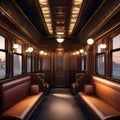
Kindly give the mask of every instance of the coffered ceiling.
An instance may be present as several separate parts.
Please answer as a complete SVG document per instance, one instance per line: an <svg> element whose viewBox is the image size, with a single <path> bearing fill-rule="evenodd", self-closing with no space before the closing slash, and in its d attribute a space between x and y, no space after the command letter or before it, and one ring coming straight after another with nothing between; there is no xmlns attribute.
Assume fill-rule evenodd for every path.
<svg viewBox="0 0 120 120"><path fill-rule="evenodd" d="M110 21L117 16L119 16L120 12L120 1L118 0L113 1L103 0L10 0L12 1L6 0L1 0L0 2L1 8L1 12L4 8L6 13L7 11L10 14L14 12L14 14L10 17L13 17L19 25L21 24L20 28L25 35L26 33L26 37L29 32L29 38L38 44L40 47L53 49L57 48L59 45L56 39L60 37L65 39L64 40L62 44L61 42L62 47L63 47L67 50L74 49L78 49L86 46L86 42L89 37L95 38L97 35L97 37L101 35L98 34L103 34L103 32L107 29L105 28L109 29L109 27L104 28L108 21L111 25ZM118 17L117 18L116 23L117 25L119 20ZM26 30L25 32L22 30ZM13 9L16 8L18 9ZM102 32L101 30L102 27Z"/></svg>

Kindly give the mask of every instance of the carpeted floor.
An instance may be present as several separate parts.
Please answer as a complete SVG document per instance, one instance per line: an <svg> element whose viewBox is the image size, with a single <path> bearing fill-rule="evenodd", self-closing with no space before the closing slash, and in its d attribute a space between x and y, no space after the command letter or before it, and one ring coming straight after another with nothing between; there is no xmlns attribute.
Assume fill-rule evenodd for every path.
<svg viewBox="0 0 120 120"><path fill-rule="evenodd" d="M70 93L69 89L61 88L54 88L56 89L52 89L49 95L45 97L43 101L37 108L31 117L30 120L95 120L88 114L87 110L85 114L85 109L79 104L78 103L74 96ZM82 108L82 109L80 108L81 106Z"/></svg>

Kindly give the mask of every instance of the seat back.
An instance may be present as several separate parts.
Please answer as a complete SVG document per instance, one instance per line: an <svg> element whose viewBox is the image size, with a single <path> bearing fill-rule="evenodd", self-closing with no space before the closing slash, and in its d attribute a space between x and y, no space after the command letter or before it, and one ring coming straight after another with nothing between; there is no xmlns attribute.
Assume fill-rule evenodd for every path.
<svg viewBox="0 0 120 120"><path fill-rule="evenodd" d="M1 105L0 109L0 113L4 112L6 110L12 106L25 97L29 94L31 80L31 76L26 76L12 80L8 81L9 82L1 83L0 86L0 107Z"/></svg>

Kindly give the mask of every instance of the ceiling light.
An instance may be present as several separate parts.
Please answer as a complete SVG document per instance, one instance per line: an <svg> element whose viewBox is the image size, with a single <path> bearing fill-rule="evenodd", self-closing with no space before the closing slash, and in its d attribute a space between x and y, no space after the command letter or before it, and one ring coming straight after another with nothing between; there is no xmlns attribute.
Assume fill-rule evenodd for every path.
<svg viewBox="0 0 120 120"><path fill-rule="evenodd" d="M76 51L77 56L79 53L79 51Z"/></svg>
<svg viewBox="0 0 120 120"><path fill-rule="evenodd" d="M47 52L45 52L44 55L47 55Z"/></svg>
<svg viewBox="0 0 120 120"><path fill-rule="evenodd" d="M33 50L33 48L31 47L27 47L29 48L25 51L28 52L32 52Z"/></svg>
<svg viewBox="0 0 120 120"><path fill-rule="evenodd" d="M63 35L65 33L63 32L57 32L58 35Z"/></svg>
<svg viewBox="0 0 120 120"><path fill-rule="evenodd" d="M52 23L51 18L50 14L51 16L50 11L50 9L48 4L48 0L39 0L39 3L44 17L46 25L47 25L48 30L50 34L53 34Z"/></svg>
<svg viewBox="0 0 120 120"><path fill-rule="evenodd" d="M44 53L43 49L42 51L41 49L40 54L43 55Z"/></svg>
<svg viewBox="0 0 120 120"><path fill-rule="evenodd" d="M84 53L84 50L82 49L80 49L80 53Z"/></svg>
<svg viewBox="0 0 120 120"><path fill-rule="evenodd" d="M62 38L57 38L57 42L60 43L61 43L65 40Z"/></svg>
<svg viewBox="0 0 120 120"><path fill-rule="evenodd" d="M77 20L80 11L80 12L81 6L83 0L73 0L73 7L72 7L71 20L70 21L69 31L68 32L69 34L71 34L73 30L74 27ZM71 26L72 23L72 26ZM72 28L71 28L72 27Z"/></svg>
<svg viewBox="0 0 120 120"><path fill-rule="evenodd" d="M89 38L87 41L88 44L91 45L95 42L94 41L92 38Z"/></svg>
<svg viewBox="0 0 120 120"><path fill-rule="evenodd" d="M106 44L102 44L99 46L103 49L104 49L108 46Z"/></svg>

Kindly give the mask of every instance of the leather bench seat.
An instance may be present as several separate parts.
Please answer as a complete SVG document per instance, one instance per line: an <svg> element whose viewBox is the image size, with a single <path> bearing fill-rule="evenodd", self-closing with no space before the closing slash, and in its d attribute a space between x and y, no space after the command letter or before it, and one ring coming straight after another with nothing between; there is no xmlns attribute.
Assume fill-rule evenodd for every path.
<svg viewBox="0 0 120 120"><path fill-rule="evenodd" d="M87 88L87 92L86 89L85 89L87 85L84 85L84 90L79 92L78 91L78 95L85 104L89 109L96 117L99 120L120 120L120 85L117 83L100 77L94 76L92 78L92 85L89 85L89 87L93 88L93 94L92 92L91 94L91 90L90 93L89 95L89 90L90 90L92 89L88 89Z"/></svg>
<svg viewBox="0 0 120 120"><path fill-rule="evenodd" d="M120 118L119 114L120 116L120 112L114 108L110 105L99 98L95 96L89 95L87 95L83 92L79 92L78 94L87 105L96 115L100 120L105 120L114 116L119 116Z"/></svg>
<svg viewBox="0 0 120 120"><path fill-rule="evenodd" d="M39 94L29 96L23 99L19 102L17 103L9 109L2 114L2 119L9 118L7 117L8 115L11 119L15 117L16 118L19 120L26 120L27 117L30 116L30 112L28 111L32 111L32 109L38 104L35 104L41 102L39 101L43 93L39 93Z"/></svg>
<svg viewBox="0 0 120 120"><path fill-rule="evenodd" d="M41 101L43 98L43 91L41 91L40 86L39 84L31 84L31 76L29 75L27 76L25 76L11 80L8 81L0 84L0 120L28 120L33 112L37 106Z"/></svg>

